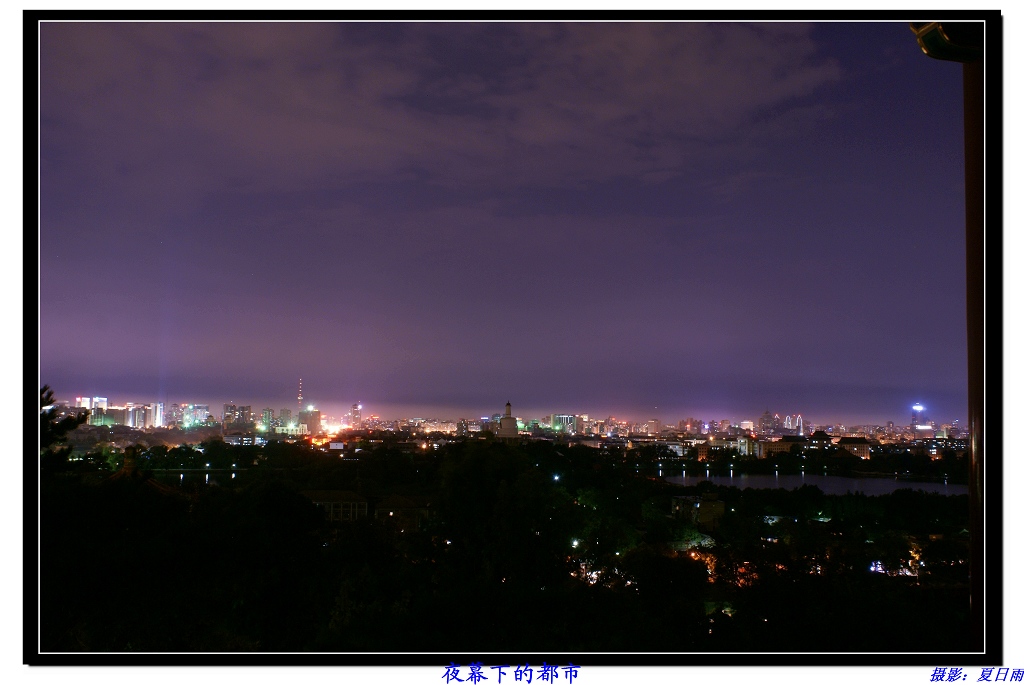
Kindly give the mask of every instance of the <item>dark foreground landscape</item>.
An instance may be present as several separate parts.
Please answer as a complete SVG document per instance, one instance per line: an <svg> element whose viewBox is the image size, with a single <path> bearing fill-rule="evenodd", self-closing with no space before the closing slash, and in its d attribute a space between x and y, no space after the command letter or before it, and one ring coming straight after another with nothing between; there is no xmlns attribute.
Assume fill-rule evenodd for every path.
<svg viewBox="0 0 1024 685"><path fill-rule="evenodd" d="M128 449L119 461L45 459L41 492L41 651L571 651L757 651L954 651L967 649L967 499L900 490L889 496L826 495L812 486L792 491L673 486L654 476L665 455L650 447L615 452L543 442L508 444L489 438L439 445L363 441L345 459L304 444L271 443L264 447L231 446L214 439L194 447Z"/></svg>

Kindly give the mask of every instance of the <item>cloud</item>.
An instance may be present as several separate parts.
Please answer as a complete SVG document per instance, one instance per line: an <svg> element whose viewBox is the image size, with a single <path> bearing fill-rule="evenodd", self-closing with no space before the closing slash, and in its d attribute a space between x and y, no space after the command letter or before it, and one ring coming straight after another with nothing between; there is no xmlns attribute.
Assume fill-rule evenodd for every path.
<svg viewBox="0 0 1024 685"><path fill-rule="evenodd" d="M661 182L738 137L748 137L754 120L774 117L841 75L837 64L820 58L806 26L672 23L476 24L126 24L43 24L41 68L44 172L63 174L61 151L76 157L95 183L172 200L230 184L272 189L346 184L355 181L421 178L437 184L492 189L530 184L567 188L627 175Z"/></svg>

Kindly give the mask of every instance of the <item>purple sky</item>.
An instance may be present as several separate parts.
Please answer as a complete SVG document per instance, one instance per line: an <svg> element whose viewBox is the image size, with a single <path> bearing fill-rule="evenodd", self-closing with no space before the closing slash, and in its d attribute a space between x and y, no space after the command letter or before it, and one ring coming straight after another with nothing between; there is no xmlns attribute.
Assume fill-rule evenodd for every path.
<svg viewBox="0 0 1024 685"><path fill-rule="evenodd" d="M817 422L909 422L911 404L921 401L936 421L966 418L961 67L922 55L906 22L886 24L44 24L41 31L41 378L63 398L97 394L115 401L191 401L294 408L298 377L308 401L334 414L358 400L379 416L475 416L501 411L507 399L520 417L566 411L647 419L754 419L767 409Z"/></svg>

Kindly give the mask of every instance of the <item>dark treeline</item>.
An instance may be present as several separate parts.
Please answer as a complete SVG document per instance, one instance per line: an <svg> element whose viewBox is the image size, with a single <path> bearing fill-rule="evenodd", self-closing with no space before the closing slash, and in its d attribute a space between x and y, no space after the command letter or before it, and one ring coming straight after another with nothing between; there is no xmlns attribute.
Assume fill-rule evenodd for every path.
<svg viewBox="0 0 1024 685"><path fill-rule="evenodd" d="M740 454L734 449L711 448L706 459L698 460L696 448L691 448L680 457L665 445L649 444L628 451L628 461L643 475L679 475L684 469L688 473L709 472L715 475L725 475L732 471L736 474L797 474L801 473L856 477L863 475L898 474L902 476L964 484L968 478L968 461L964 451L942 450L933 455L923 447L909 447L905 445L884 445L873 447L870 460L864 460L836 447L817 449L796 445L788 452L780 452L766 458Z"/></svg>
<svg viewBox="0 0 1024 685"><path fill-rule="evenodd" d="M520 444L475 439L413 453L383 443L344 460L302 445L275 442L259 449L208 441L198 446L134 448L121 457L129 465L105 458L46 462L41 493L41 592L42 646L45 651L517 651L951 651L966 648L966 499L900 491L888 497L827 496L811 486L792 491L673 486L638 470L639 452L613 453L541 442ZM368 518L329 523L302 490L349 490L368 500ZM429 503L429 515L416 523L374 517L376 505L395 494ZM713 526L672 513L674 495L724 503ZM209 483L163 469L206 468L216 471Z"/></svg>

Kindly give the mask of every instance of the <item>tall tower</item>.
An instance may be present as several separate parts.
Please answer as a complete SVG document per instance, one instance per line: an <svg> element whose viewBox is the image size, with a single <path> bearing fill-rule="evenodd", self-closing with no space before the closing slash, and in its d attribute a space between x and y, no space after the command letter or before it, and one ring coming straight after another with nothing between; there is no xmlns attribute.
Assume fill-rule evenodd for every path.
<svg viewBox="0 0 1024 685"><path fill-rule="evenodd" d="M303 411L303 405L302 384L302 380L300 377L299 382L298 395L297 399L298 403L298 410L299 412Z"/></svg>

